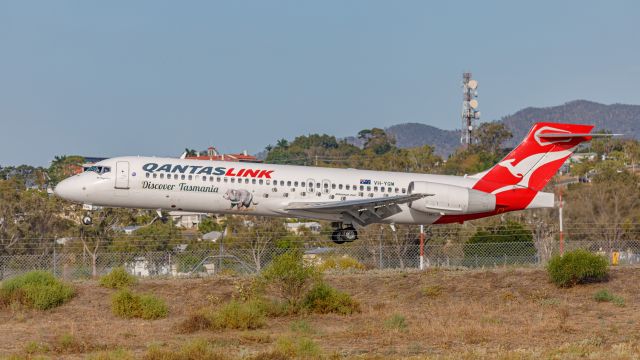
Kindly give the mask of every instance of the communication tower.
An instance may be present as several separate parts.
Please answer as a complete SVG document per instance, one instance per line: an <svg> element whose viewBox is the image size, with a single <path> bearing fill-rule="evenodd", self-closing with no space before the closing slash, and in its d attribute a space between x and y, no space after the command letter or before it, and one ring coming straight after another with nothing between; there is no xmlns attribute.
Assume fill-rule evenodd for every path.
<svg viewBox="0 0 640 360"><path fill-rule="evenodd" d="M480 117L480 111L478 111L478 91L477 93L478 84L477 80L472 79L472 74L466 71L463 75L463 103L461 116L462 118L462 126L461 143L467 147L474 142L474 135L475 125Z"/></svg>

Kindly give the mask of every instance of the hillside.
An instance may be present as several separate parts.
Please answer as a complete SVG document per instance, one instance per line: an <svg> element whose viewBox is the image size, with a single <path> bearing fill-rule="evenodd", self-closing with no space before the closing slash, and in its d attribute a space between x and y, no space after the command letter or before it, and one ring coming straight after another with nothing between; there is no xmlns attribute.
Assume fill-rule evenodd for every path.
<svg viewBox="0 0 640 360"><path fill-rule="evenodd" d="M510 145L513 145L523 138L533 123L538 122L559 122L595 124L595 130L607 130L616 133L620 133L632 138L640 139L640 105L632 105L618 104L606 105L584 100L575 100L559 106L540 108L529 107L501 119L514 135Z"/></svg>
<svg viewBox="0 0 640 360"><path fill-rule="evenodd" d="M456 148L460 145L460 132L451 130L442 130L433 126L417 123L406 123L392 126L386 129L387 132L395 136L397 144L400 148L418 147L427 144L435 147L436 154L445 157L454 152Z"/></svg>
<svg viewBox="0 0 640 360"><path fill-rule="evenodd" d="M203 330L190 334L179 333L177 326L191 314L208 305L213 306L229 299L250 279L233 277L189 279L144 280L134 287L136 291L154 294L166 300L170 310L168 318L154 321L116 318L110 311L110 296L115 291L99 287L95 281L77 282L78 296L63 306L46 312L24 310L17 307L0 308L0 359L13 354L32 359L40 354L53 358L84 358L87 354L120 349L118 359L141 358L150 345L174 350L199 339L219 349L220 359L251 359L262 352L262 359L284 359L266 356L275 347L302 338L307 339L307 347L317 354L312 358L359 359L394 359L410 357L424 359L495 358L526 359L551 358L632 358L638 351L640 312L640 268L613 269L610 283L592 284L569 289L559 289L549 284L545 272L540 269L504 269L473 271L434 270L423 272L369 272L327 276L328 283L349 293L361 303L362 313L348 316L316 314L270 318L263 328L255 330ZM600 289L607 289L624 299L624 307L593 300L593 294Z"/></svg>
<svg viewBox="0 0 640 360"><path fill-rule="evenodd" d="M596 125L596 130L607 130L616 133L621 133L631 138L640 139L640 105L632 105L618 104L606 105L584 100L577 100L558 106L539 108L529 107L501 119L514 135L512 140L504 146L514 146L523 138L534 122L542 122L592 123ZM437 155L446 157L454 151L460 144L460 135L459 130L443 130L429 125L417 123L405 123L392 126L386 129L390 133L396 135L397 145L402 148L421 146L426 144L435 146Z"/></svg>

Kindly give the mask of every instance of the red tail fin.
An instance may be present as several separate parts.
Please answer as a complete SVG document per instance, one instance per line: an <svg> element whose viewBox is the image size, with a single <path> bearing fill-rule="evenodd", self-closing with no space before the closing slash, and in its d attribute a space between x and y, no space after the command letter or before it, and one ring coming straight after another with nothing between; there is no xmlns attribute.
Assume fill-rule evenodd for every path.
<svg viewBox="0 0 640 360"><path fill-rule="evenodd" d="M501 161L496 165L487 171L473 176L480 179L473 188L494 194L507 189L518 188L527 188L538 191L545 186L580 143L591 139L589 132L593 129L593 125L584 125L553 123L536 123L522 142Z"/></svg>

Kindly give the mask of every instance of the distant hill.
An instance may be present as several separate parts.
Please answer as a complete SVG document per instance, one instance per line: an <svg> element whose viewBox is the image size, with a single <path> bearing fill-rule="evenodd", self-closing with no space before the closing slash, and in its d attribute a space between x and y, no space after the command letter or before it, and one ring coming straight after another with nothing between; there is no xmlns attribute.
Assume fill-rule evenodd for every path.
<svg viewBox="0 0 640 360"><path fill-rule="evenodd" d="M632 105L618 104L606 105L584 100L575 100L559 106L540 108L529 107L501 119L514 135L509 144L513 146L523 138L534 122L563 122L572 123L595 124L595 130L607 130L625 135L625 137L640 139L640 105Z"/></svg>
<svg viewBox="0 0 640 360"><path fill-rule="evenodd" d="M621 133L630 138L640 139L640 105L632 105L618 104L606 105L584 100L575 100L559 106L540 108L529 107L501 119L515 136L504 146L514 146L522 140L534 122L558 122L596 124L595 130L608 130L615 133ZM397 146L403 148L419 146L426 144L435 146L437 155L446 157L453 152L460 144L460 130L443 130L429 125L417 123L406 123L392 126L386 129L390 133L396 136Z"/></svg>
<svg viewBox="0 0 640 360"><path fill-rule="evenodd" d="M417 147L427 144L435 147L436 154L445 157L454 152L456 148L460 145L460 132L452 130L443 130L429 125L418 123L407 123L390 126L386 131L395 136L397 146L402 148Z"/></svg>

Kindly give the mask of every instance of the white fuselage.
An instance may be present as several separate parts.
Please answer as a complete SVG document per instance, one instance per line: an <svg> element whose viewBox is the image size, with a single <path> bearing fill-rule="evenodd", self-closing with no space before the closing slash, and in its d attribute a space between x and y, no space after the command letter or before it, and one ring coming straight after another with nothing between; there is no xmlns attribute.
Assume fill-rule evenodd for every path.
<svg viewBox="0 0 640 360"><path fill-rule="evenodd" d="M149 157L118 157L96 163L94 169L64 180L55 189L57 195L75 202L99 206L175 210L209 213L312 218L333 221L344 221L339 214L286 210L290 203L332 202L358 199L377 198L406 194L412 182L420 181L453 185L471 189L479 179L455 176L299 166ZM414 210L405 204L400 204L402 211L379 221L385 223L408 224L431 224L438 220L442 214Z"/></svg>

